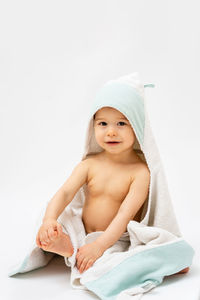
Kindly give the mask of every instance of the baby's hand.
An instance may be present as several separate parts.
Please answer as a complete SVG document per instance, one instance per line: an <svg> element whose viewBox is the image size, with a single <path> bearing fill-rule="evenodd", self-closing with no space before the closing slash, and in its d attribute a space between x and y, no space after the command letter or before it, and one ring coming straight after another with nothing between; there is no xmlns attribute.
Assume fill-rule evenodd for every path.
<svg viewBox="0 0 200 300"><path fill-rule="evenodd" d="M104 251L100 249L100 247L94 242L87 244L79 248L76 257L77 261L76 263L78 269L81 274L83 272L93 265L94 262L102 255Z"/></svg>
<svg viewBox="0 0 200 300"><path fill-rule="evenodd" d="M62 231L62 226L54 219L50 219L45 221L44 221L39 230L36 237L36 245L37 243L38 247L42 247L43 245L47 246L51 239L52 241L54 237L59 236L61 235Z"/></svg>

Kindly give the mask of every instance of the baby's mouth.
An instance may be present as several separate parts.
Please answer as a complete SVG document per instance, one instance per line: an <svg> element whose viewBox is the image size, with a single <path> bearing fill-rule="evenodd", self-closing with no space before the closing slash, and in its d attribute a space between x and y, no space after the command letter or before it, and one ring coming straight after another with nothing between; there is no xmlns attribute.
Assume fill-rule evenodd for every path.
<svg viewBox="0 0 200 300"><path fill-rule="evenodd" d="M113 145L121 143L116 141L111 141L109 142L105 142L108 144Z"/></svg>

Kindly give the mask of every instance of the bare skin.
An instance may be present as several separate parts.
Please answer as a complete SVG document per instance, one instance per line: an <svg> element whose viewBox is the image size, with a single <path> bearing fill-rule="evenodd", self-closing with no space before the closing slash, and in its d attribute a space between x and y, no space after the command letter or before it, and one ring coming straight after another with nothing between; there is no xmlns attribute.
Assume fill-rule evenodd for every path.
<svg viewBox="0 0 200 300"><path fill-rule="evenodd" d="M44 221L39 230L36 239L36 244L37 244L39 248L41 248L46 251L56 253L62 256L68 257L72 255L73 253L73 248L69 235L66 235L62 230L62 226L56 220L52 219L47 219L49 220ZM46 232L46 236L45 237L44 232Z"/></svg>
<svg viewBox="0 0 200 300"><path fill-rule="evenodd" d="M63 231L62 233L59 237L56 233L56 236L52 238L48 244L49 245L42 245L42 247L41 248L46 251L56 253L62 256L66 257L70 257L73 253L73 248L69 235L66 235Z"/></svg>
<svg viewBox="0 0 200 300"><path fill-rule="evenodd" d="M131 161L125 164L119 163L113 163L106 159L104 152L91 155L86 159L88 163L88 181L86 185L86 197L83 209L82 219L85 227L86 233L97 231L104 231L117 213L121 204L129 189L131 183L137 175L137 172L144 163L138 156L133 155ZM54 230L54 235L50 233L51 240L47 243L38 243L39 247L46 251L53 252L63 256L68 257L73 254L73 247L69 236L64 233L60 234ZM140 216L142 208L133 219L140 222ZM109 170L110 171L105 174L105 170ZM106 186L106 182L110 182L108 186ZM103 215L103 223L102 220L102 213Z"/></svg>
<svg viewBox="0 0 200 300"><path fill-rule="evenodd" d="M82 215L82 219L85 227L86 233L97 231L104 231L117 213L121 204L128 193L130 185L137 175L137 173L144 163L138 156L133 155L131 160L125 164L126 163L114 163L109 161L106 157L104 152L101 153L90 155L88 159L89 166L88 177L88 181L86 187L86 197ZM134 220L139 221L142 209L134 216ZM103 223L102 220L102 215L103 217Z"/></svg>

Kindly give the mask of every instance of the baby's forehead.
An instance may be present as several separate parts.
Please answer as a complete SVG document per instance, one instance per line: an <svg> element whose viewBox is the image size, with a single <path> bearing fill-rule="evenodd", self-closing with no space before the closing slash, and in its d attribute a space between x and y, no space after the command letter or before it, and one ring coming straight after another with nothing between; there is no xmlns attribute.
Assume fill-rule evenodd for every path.
<svg viewBox="0 0 200 300"><path fill-rule="evenodd" d="M113 117L117 119L123 119L127 120L126 116L116 109L111 107L104 107L100 109L95 113L95 119L100 118L111 118Z"/></svg>

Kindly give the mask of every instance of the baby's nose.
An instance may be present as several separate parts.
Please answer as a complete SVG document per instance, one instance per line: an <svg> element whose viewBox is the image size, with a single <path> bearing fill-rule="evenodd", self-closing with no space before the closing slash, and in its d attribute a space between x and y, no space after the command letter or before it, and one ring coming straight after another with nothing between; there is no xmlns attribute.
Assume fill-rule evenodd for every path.
<svg viewBox="0 0 200 300"><path fill-rule="evenodd" d="M116 135L117 133L114 127L110 127L109 129L108 127L107 134L107 135L111 136L109 135L113 136L111 135Z"/></svg>

